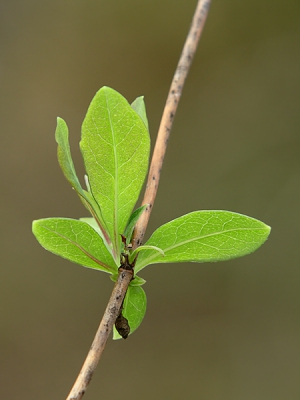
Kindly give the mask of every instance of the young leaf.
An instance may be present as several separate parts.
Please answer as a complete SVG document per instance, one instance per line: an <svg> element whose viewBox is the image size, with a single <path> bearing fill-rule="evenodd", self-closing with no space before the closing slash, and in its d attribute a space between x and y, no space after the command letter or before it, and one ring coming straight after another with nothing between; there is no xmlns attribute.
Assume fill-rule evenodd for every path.
<svg viewBox="0 0 300 400"><path fill-rule="evenodd" d="M97 92L90 105L82 126L82 137L80 145L85 165L93 195L100 208L116 253L119 254L121 237L133 208L137 200L147 172L150 145L149 134L139 115L134 111L125 98L111 88L104 87Z"/></svg>
<svg viewBox="0 0 300 400"><path fill-rule="evenodd" d="M144 96L141 96L137 98L132 102L131 106L137 113L140 116L144 123L147 129L148 130L149 130L145 104L144 101Z"/></svg>
<svg viewBox="0 0 300 400"><path fill-rule="evenodd" d="M138 253L142 251L149 250L149 249L152 250L159 252L163 257L164 255L164 251L161 249L155 246L145 244L145 245L140 246L135 249L135 250L131 252L129 258L129 262L132 263L135 259Z"/></svg>
<svg viewBox="0 0 300 400"><path fill-rule="evenodd" d="M122 314L128 321L130 328L130 335L138 328L142 321L144 317L146 310L146 306L147 302L146 295L143 289L139 286L132 286L130 283L124 300ZM121 337L114 327L113 338L114 340L122 338Z"/></svg>
<svg viewBox="0 0 300 400"><path fill-rule="evenodd" d="M145 250L140 253L135 266L135 274L149 264L159 263L190 262L207 262L227 260L245 255L254 251L266 241L270 232L270 227L255 219L239 214L227 211L196 211L178 218L163 225L156 230L145 244L158 247L164 251L164 257L159 252L152 250Z"/></svg>
<svg viewBox="0 0 300 400"><path fill-rule="evenodd" d="M58 117L57 120L57 126L55 134L55 138L58 144L57 155L58 153L58 160L62 170L66 178L78 194L81 200L85 207L89 210L96 220L98 225L101 232L101 236L105 242L110 252L113 253L112 245L110 239L106 230L105 224L102 218L101 210L93 197L92 193L88 192L82 188L77 176L70 151L69 140L68 138L69 136L68 128L66 123L63 119ZM116 257L116 254L113 255Z"/></svg>
<svg viewBox="0 0 300 400"><path fill-rule="evenodd" d="M145 284L146 282L146 280L136 275L135 275L133 280L130 283L131 286L141 286Z"/></svg>
<svg viewBox="0 0 300 400"><path fill-rule="evenodd" d="M84 192L78 179L73 162L70 150L69 141L68 137L69 137L68 127L66 123L63 119L58 117L57 120L57 125L55 135L56 142L58 143L58 147L57 151L58 159L60 166L66 178L79 195L85 198Z"/></svg>
<svg viewBox="0 0 300 400"><path fill-rule="evenodd" d="M41 245L47 250L71 261L87 267L110 273L117 273L117 267L111 255L107 249L98 233L88 224L84 222L76 220L64 218L47 218L33 221L32 231Z"/></svg>
<svg viewBox="0 0 300 400"><path fill-rule="evenodd" d="M130 243L133 231L136 224L141 215L144 211L148 205L149 204L147 204L140 207L133 212L130 217L127 225L123 234L123 235L126 239L126 243L127 245Z"/></svg>
<svg viewBox="0 0 300 400"><path fill-rule="evenodd" d="M57 151L58 159L61 168L66 178L78 194L86 207L89 209L94 208L92 202L91 196L82 187L77 176L71 154L70 150L69 139L69 135L68 128L66 123L63 119L58 117L57 120L57 125L55 134L55 138L58 145Z"/></svg>

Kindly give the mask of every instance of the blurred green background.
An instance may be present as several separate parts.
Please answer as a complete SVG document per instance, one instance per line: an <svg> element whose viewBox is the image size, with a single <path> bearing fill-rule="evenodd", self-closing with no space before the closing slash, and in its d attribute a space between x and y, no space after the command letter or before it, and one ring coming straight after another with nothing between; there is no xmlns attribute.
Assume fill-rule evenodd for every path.
<svg viewBox="0 0 300 400"><path fill-rule="evenodd" d="M299 266L300 200L300 112L300 2L214 0L199 48L185 87L172 132L157 199L146 237L159 225L190 211L201 209L226 209L250 215L272 226L271 238L261 249L247 257L217 264L183 264L150 266L143 271L148 302L146 318L138 331L125 341L109 342L86 396L86 400L123 399L279 400L300 398L300 317L300 270ZM141 94L145 96L153 143L169 86L196 4L196 0L108 1L100 0L34 1L0 0L1 170L0 390L2 400L65 399L86 355L112 289L112 284L107 275L72 264L43 250L31 233L31 220L44 217L57 216L78 218L86 215L85 210L60 171L57 161L54 134L57 116L64 117L70 128L72 152L79 176L84 174L79 148L80 127L89 103L97 90L105 84L122 93L130 101Z"/></svg>

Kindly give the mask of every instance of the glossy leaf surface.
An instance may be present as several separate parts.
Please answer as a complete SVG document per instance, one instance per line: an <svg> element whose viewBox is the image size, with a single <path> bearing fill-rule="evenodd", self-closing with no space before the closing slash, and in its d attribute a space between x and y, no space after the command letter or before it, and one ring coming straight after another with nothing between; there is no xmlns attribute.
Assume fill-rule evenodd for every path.
<svg viewBox="0 0 300 400"><path fill-rule="evenodd" d="M145 125L141 118L133 109L124 97L114 90L107 87L104 87L97 92L90 105L82 126L82 138L80 145L93 196L99 205L116 254L119 254L121 237L133 208L137 200L147 172L150 144L149 134Z"/></svg>
<svg viewBox="0 0 300 400"><path fill-rule="evenodd" d="M96 221L93 217L83 217L79 219L79 220L84 222L91 226L98 234L101 234L101 232L98 225Z"/></svg>
<svg viewBox="0 0 300 400"><path fill-rule="evenodd" d="M164 257L159 252L152 250L146 250L141 252L138 257L135 269L136 273L147 265L157 263L192 262L209 262L226 260L242 256L253 252L265 242L270 232L270 227L255 219L236 213L225 211L196 211L178 218L158 228L144 245L155 245L164 251Z"/></svg>
<svg viewBox="0 0 300 400"><path fill-rule="evenodd" d="M112 257L108 251L98 233L88 224L84 222L76 220L64 218L47 218L33 221L33 232L39 242L44 248L53 253L83 266L99 270L110 273L117 273L117 267Z"/></svg>
<svg viewBox="0 0 300 400"><path fill-rule="evenodd" d="M61 118L57 118L57 126L55 134L55 138L58 145L57 153L60 166L66 178L78 194L82 202L85 206L91 213L97 219L98 223L95 221L97 224L101 233L102 238L106 241L107 245L111 252L113 252L111 242L106 231L104 220L103 222L101 211L92 194L90 191L87 191L82 188L76 173L71 154L70 150L69 139L69 134L67 125L65 121ZM88 177L86 180L88 184Z"/></svg>

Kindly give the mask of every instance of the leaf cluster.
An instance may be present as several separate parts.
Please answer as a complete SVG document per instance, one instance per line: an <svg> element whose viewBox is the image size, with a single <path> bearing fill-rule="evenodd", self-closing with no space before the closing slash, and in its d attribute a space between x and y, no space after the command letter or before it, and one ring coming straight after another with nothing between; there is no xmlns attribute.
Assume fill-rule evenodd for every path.
<svg viewBox="0 0 300 400"><path fill-rule="evenodd" d="M135 224L147 206L147 204L133 211L147 174L150 148L150 140L145 106L143 97L139 97L130 105L123 96L111 88L103 87L97 92L90 105L82 125L82 132L80 146L86 170L85 183L86 188L83 188L77 176L70 152L68 127L64 119L58 118L55 136L58 146L58 160L64 174L91 216L77 220L66 218L49 218L33 221L33 232L40 244L46 249L75 263L110 274L112 280L116 281L119 268L125 255L134 267L134 277L129 286L124 301L122 313L129 323L131 334L140 324L146 312L146 295L142 286L146 281L136 274L149 264L183 262L206 262L221 261L239 257L254 251L266 241L271 228L258 220L239 214L227 211L196 211L173 220L159 227L144 245L132 250L131 241ZM121 337L114 329L114 339Z"/></svg>

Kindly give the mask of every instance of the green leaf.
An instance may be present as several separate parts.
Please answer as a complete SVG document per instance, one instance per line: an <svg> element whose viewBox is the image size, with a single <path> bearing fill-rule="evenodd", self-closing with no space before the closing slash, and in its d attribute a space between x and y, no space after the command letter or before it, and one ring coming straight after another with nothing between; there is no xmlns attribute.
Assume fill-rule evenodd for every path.
<svg viewBox="0 0 300 400"><path fill-rule="evenodd" d="M196 211L178 218L158 228L145 244L160 247L164 252L164 257L156 251L150 250L146 250L140 253L136 263L135 270L136 273L149 264L162 263L187 262L209 262L226 260L242 256L250 253L254 251L264 243L268 237L270 232L270 227L255 219L239 214L227 211Z"/></svg>
<svg viewBox="0 0 300 400"><path fill-rule="evenodd" d="M137 98L132 102L131 106L137 113L140 116L144 123L147 129L148 130L149 130L145 104L144 101L144 96L141 96Z"/></svg>
<svg viewBox="0 0 300 400"><path fill-rule="evenodd" d="M103 87L96 94L90 105L82 127L82 138L80 145L93 196L99 205L116 254L120 254L121 237L140 192L147 172L150 146L149 134L139 115L134 111L125 98L115 91L107 87Z"/></svg>
<svg viewBox="0 0 300 400"><path fill-rule="evenodd" d="M68 128L66 123L63 119L58 117L57 120L57 126L55 134L55 138L58 144L57 155L58 153L58 160L62 170L66 178L78 194L81 200L85 207L89 210L96 220L98 225L101 232L101 236L106 243L107 247L112 254L113 252L112 245L109 237L106 231L106 229L99 206L93 197L89 187L88 178L86 179L89 191L89 192L83 189L78 179L73 162L70 150L69 141L69 135ZM115 258L117 256L114 254Z"/></svg>
<svg viewBox="0 0 300 400"><path fill-rule="evenodd" d="M136 224L141 215L147 207L149 205L147 204L145 205L144 205L135 210L131 215L125 230L123 235L126 239L126 243L127 245L130 243L133 231Z"/></svg>
<svg viewBox="0 0 300 400"><path fill-rule="evenodd" d="M146 280L136 275L135 275L133 279L130 283L131 286L141 286L145 284L146 282Z"/></svg>
<svg viewBox="0 0 300 400"><path fill-rule="evenodd" d="M58 143L58 147L57 151L59 164L66 178L77 192L77 193L83 197L85 197L84 192L82 188L76 173L71 154L70 149L69 142L69 138L68 140L69 135L68 128L66 123L63 119L58 117L57 120L57 125L55 135L56 142Z"/></svg>
<svg viewBox="0 0 300 400"><path fill-rule="evenodd" d="M127 318L130 328L130 335L138 328L142 321L144 317L146 310L146 306L147 302L146 295L143 289L139 286L132 286L130 283L124 300L122 313L125 318ZM113 336L114 340L122 338L121 337L114 327Z"/></svg>
<svg viewBox="0 0 300 400"><path fill-rule="evenodd" d="M96 221L93 217L81 217L83 218L79 218L79 220L88 224L100 235L101 235L101 232L99 227Z"/></svg>
<svg viewBox="0 0 300 400"><path fill-rule="evenodd" d="M98 233L88 224L84 222L72 219L62 218L47 218L33 221L32 230L38 241L45 249L57 255L84 266L110 273L116 273L117 267L111 255L107 249Z"/></svg>
<svg viewBox="0 0 300 400"><path fill-rule="evenodd" d="M129 260L130 263L133 263L138 253L142 251L149 250L149 249L152 250L159 252L163 257L164 255L164 251L161 249L155 246L149 245L144 245L137 247L135 250L130 253Z"/></svg>

